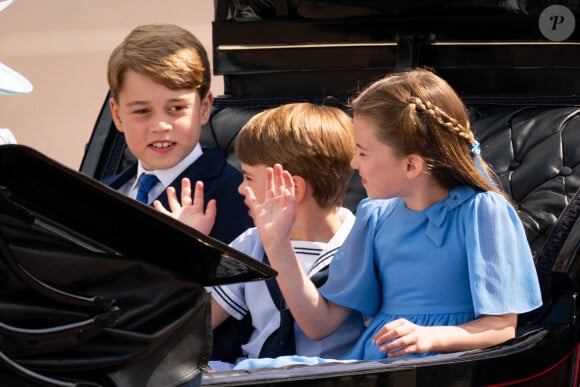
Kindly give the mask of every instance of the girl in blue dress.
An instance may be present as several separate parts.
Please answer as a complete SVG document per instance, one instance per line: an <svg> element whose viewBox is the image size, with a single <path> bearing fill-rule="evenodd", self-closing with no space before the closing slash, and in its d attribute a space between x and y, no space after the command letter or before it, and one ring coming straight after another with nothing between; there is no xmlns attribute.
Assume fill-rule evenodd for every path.
<svg viewBox="0 0 580 387"><path fill-rule="evenodd" d="M258 202L249 188L246 193L246 203L250 209L272 266L281 274L277 279L292 314L304 332L313 340L324 338L340 326L353 309L373 318L363 335L343 359L370 360L468 350L499 344L515 336L518 314L533 310L542 304L538 279L523 227L508 198L491 180L492 172L479 154L479 145L471 131L465 106L451 87L442 79L430 71L418 69L390 75L372 84L351 102L357 151L351 165L358 171L368 196L357 208L355 225L332 263L327 283L318 290L300 268L292 250L290 232L297 211L291 177L279 164L269 171L266 201Z"/></svg>

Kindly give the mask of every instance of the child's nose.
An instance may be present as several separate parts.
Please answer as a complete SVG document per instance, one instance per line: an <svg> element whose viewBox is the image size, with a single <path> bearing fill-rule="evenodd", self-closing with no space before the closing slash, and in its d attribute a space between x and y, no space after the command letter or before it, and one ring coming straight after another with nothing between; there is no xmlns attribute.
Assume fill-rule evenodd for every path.
<svg viewBox="0 0 580 387"><path fill-rule="evenodd" d="M163 132L168 131L172 129L172 125L168 120L162 119L157 119L152 122L152 128L154 131Z"/></svg>

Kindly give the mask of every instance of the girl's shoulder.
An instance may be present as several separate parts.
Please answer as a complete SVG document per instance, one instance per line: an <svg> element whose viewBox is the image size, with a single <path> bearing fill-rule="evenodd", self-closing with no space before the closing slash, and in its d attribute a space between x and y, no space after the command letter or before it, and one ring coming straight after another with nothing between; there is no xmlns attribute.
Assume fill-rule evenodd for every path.
<svg viewBox="0 0 580 387"><path fill-rule="evenodd" d="M370 218L378 219L379 218L383 218L391 212L397 205L402 199L397 198L387 199L376 199L364 198L359 204L356 210L356 217L357 221L367 220Z"/></svg>
<svg viewBox="0 0 580 387"><path fill-rule="evenodd" d="M506 197L497 192L491 191L480 191L468 186L463 186L452 189L449 199L464 210L473 215L478 214L477 217L493 218L500 216L507 216L511 218L517 217L515 209Z"/></svg>
<svg viewBox="0 0 580 387"><path fill-rule="evenodd" d="M492 191L483 191L477 190L469 186L460 186L452 189L446 201L449 203L445 203L449 206L451 201L457 205L461 205L465 204L477 207L482 206L487 207L492 206L499 206L503 207L511 205L505 197L499 193Z"/></svg>
<svg viewBox="0 0 580 387"><path fill-rule="evenodd" d="M360 213L365 213L379 211L383 211L391 207L401 200L399 198L383 199L377 199L363 198L359 203L356 212L357 218Z"/></svg>

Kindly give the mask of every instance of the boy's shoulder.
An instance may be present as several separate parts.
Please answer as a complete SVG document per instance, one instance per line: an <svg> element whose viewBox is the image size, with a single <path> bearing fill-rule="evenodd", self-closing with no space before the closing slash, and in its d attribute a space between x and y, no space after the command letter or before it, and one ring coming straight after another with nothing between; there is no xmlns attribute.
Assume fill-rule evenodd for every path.
<svg viewBox="0 0 580 387"><path fill-rule="evenodd" d="M182 178L187 177L194 181L201 180L208 185L219 181L226 183L239 185L242 179L241 172L227 162L226 157L222 151L216 147L203 148L203 154L184 168L174 180L174 182L179 182ZM101 180L102 183L113 188L118 188L137 174L138 161L136 160L117 173L106 177Z"/></svg>
<svg viewBox="0 0 580 387"><path fill-rule="evenodd" d="M228 163L224 154L218 147L203 148L203 154L193 162L186 167L180 177L188 177L193 176L198 180L225 179L233 179L238 185L242 178L241 173L234 167Z"/></svg>
<svg viewBox="0 0 580 387"><path fill-rule="evenodd" d="M106 177L101 180L101 184L102 183L115 189L119 188L130 179L136 175L138 167L138 162L136 161L126 167L118 173Z"/></svg>

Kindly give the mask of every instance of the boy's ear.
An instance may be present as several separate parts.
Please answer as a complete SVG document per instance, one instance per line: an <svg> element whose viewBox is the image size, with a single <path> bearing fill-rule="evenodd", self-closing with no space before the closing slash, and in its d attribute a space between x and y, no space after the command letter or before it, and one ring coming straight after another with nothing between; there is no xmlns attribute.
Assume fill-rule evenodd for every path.
<svg viewBox="0 0 580 387"><path fill-rule="evenodd" d="M109 101L109 106L111 113L112 118L115 124L115 125L119 132L123 132L123 125L119 115L119 107L117 103L114 98L110 98Z"/></svg>
<svg viewBox="0 0 580 387"><path fill-rule="evenodd" d="M304 198L306 194L307 186L306 180L300 176L296 175L293 175L292 178L294 182L295 196L297 203L300 203Z"/></svg>
<svg viewBox="0 0 580 387"><path fill-rule="evenodd" d="M414 178L424 172L425 164L425 160L417 154L411 154L407 156L407 161L406 168L407 174L410 179Z"/></svg>
<svg viewBox="0 0 580 387"><path fill-rule="evenodd" d="M200 113L200 117L201 125L204 125L208 123L210 116L214 97L211 91L208 91L208 92L204 98L202 99L200 109L201 109Z"/></svg>

